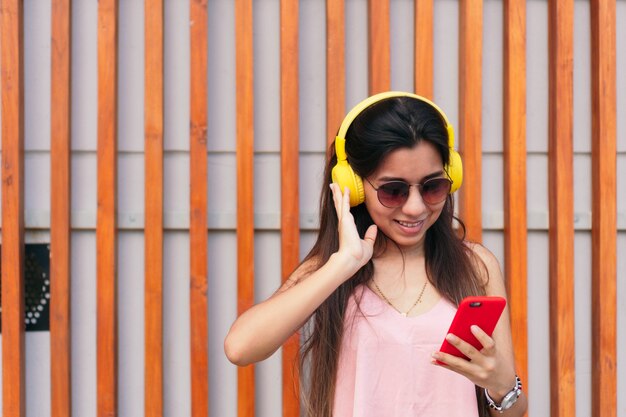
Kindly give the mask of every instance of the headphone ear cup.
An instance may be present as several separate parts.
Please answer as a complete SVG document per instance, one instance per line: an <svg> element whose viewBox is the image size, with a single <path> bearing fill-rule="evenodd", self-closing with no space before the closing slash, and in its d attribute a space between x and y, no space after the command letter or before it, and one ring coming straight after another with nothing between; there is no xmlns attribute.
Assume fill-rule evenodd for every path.
<svg viewBox="0 0 626 417"><path fill-rule="evenodd" d="M452 182L450 193L454 193L459 189L462 183L463 179L463 173L462 162L460 154L456 151L450 147L449 165L448 163L447 170L448 174Z"/></svg>
<svg viewBox="0 0 626 417"><path fill-rule="evenodd" d="M347 187L350 189L350 206L353 207L363 203L365 199L364 189L362 179L356 174L354 172L350 165L345 160L337 163L332 170L332 180L339 185L342 191Z"/></svg>

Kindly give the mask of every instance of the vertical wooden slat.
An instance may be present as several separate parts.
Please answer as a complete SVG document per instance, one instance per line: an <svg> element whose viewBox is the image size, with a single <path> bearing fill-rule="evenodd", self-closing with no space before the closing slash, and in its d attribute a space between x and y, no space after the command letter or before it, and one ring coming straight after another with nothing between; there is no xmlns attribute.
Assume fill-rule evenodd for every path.
<svg viewBox="0 0 626 417"><path fill-rule="evenodd" d="M461 0L459 16L460 21L459 42L459 149L463 159L463 172L464 176L463 185L460 193L459 208L467 229L467 239L481 243L482 239L481 196L482 154L481 124L482 110L482 56L483 0Z"/></svg>
<svg viewBox="0 0 626 417"><path fill-rule="evenodd" d="M71 244L70 236L71 230L70 220L71 162L71 84L71 5L69 0L52 0L51 99L51 149L50 153L51 171L51 197L50 256L50 290L51 294L50 311L51 398L51 417L71 417L71 349L70 316L70 284L71 272L70 268Z"/></svg>
<svg viewBox="0 0 626 417"><path fill-rule="evenodd" d="M326 0L326 102L327 144L329 145L334 142L335 137L345 113L345 11L344 0Z"/></svg>
<svg viewBox="0 0 626 417"><path fill-rule="evenodd" d="M254 144L253 140L254 130L253 59L253 9L251 0L235 0L236 51L236 84L237 100L236 104L237 112L236 122L237 136L237 199L238 203L237 216L238 294L238 314L242 313L254 304L254 227L253 208ZM254 386L254 365L238 368L238 416L254 416L255 393Z"/></svg>
<svg viewBox="0 0 626 417"><path fill-rule="evenodd" d="M617 256L616 191L616 44L616 0L591 0L592 102L592 185L593 192L592 215L592 348L593 363L592 372L592 415L596 417L615 417L617 413L617 402L616 301Z"/></svg>
<svg viewBox="0 0 626 417"><path fill-rule="evenodd" d="M434 60L433 43L433 21L434 17L433 4L433 0L414 0L415 19L415 42L414 85L415 93L430 99L433 99L433 64Z"/></svg>
<svg viewBox="0 0 626 417"><path fill-rule="evenodd" d="M390 52L390 7L389 0L368 0L368 18L369 26L368 30L369 48L368 60L369 80L369 95L389 90L391 85Z"/></svg>
<svg viewBox="0 0 626 417"><path fill-rule="evenodd" d="M117 265L116 246L116 189L117 173L116 158L117 148L116 141L117 119L117 0L99 0L98 5L98 112L97 187L98 202L96 232L97 268L97 411L99 417L108 417L117 415L117 322L116 271Z"/></svg>
<svg viewBox="0 0 626 417"><path fill-rule="evenodd" d="M146 417L157 417L163 415L163 357L162 353L163 335L162 301L163 261L163 23L163 0L145 0L145 33L145 110L144 114L145 130L144 150L145 154L145 227L144 233L145 249L145 359L144 371L145 379L144 404Z"/></svg>
<svg viewBox="0 0 626 417"><path fill-rule="evenodd" d="M298 62L299 58L298 39L298 0L280 0L281 44L280 50L281 64L281 265L283 282L288 279L291 272L298 266L299 259L299 143ZM297 332L283 345L283 417L296 417L300 416L299 391L299 333Z"/></svg>
<svg viewBox="0 0 626 417"><path fill-rule="evenodd" d="M504 127L504 237L506 281L511 319L514 350L518 373L526 385L528 380L527 296L527 216L526 199L527 195L526 180L526 40L526 9L525 0L504 0L504 100L503 105Z"/></svg>
<svg viewBox="0 0 626 417"><path fill-rule="evenodd" d="M574 284L573 252L574 234L573 197L573 6L573 0L554 0L549 2L549 185L549 231L550 279L551 389L551 417L569 417L575 415L576 395L575 391Z"/></svg>
<svg viewBox="0 0 626 417"><path fill-rule="evenodd" d="M1 262L2 282L2 363L3 393L2 400L3 416L25 417L25 399L24 298L24 106L23 23L23 0L0 0L0 62L2 66L1 75L2 147L2 244Z"/></svg>
<svg viewBox="0 0 626 417"><path fill-rule="evenodd" d="M208 30L207 2L203 0L193 0L190 4L190 46L191 53L190 73L190 119L190 256L190 309L191 343L191 408L193 417L207 417L209 412L208 334L208 321L207 280L208 275L207 192L208 174L207 159L207 106Z"/></svg>

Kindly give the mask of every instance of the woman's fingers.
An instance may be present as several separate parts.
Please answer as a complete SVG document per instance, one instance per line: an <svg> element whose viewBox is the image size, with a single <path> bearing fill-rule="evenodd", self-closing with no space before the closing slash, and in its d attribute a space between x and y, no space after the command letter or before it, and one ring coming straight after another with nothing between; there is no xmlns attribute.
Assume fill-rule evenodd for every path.
<svg viewBox="0 0 626 417"><path fill-rule="evenodd" d="M373 247L373 245L376 239L377 233L377 227L374 223L368 227L364 236L364 241L365 241L369 242Z"/></svg>
<svg viewBox="0 0 626 417"><path fill-rule="evenodd" d="M342 198L341 197L341 192L339 191L339 187L336 183L332 183L331 182L330 187L332 194L335 209L339 220L341 220L341 209L342 205L341 202Z"/></svg>
<svg viewBox="0 0 626 417"><path fill-rule="evenodd" d="M455 347L462 353L471 360L475 358L480 352L473 346L455 335L450 333L450 334L446 335L446 339L449 343Z"/></svg>
<svg viewBox="0 0 626 417"><path fill-rule="evenodd" d="M495 347L495 341L477 325L473 325L470 329L472 333L477 339L481 344L483 348L481 352L485 354L488 354L494 351Z"/></svg>
<svg viewBox="0 0 626 417"><path fill-rule="evenodd" d="M346 187L342 190L339 185L335 183L331 183L330 186L332 192L334 205L340 223L345 214L350 212L350 191L348 187Z"/></svg>

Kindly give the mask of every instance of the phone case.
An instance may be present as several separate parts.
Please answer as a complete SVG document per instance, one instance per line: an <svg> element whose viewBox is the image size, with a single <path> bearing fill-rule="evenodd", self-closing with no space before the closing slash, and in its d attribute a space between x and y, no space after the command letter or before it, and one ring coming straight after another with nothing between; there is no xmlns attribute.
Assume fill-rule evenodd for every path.
<svg viewBox="0 0 626 417"><path fill-rule="evenodd" d="M496 325L506 305L506 301L503 297L489 296L474 296L467 297L462 300L450 326L448 333L452 333L473 346L478 350L482 350L482 345L472 333L470 329L471 325L477 325L486 333L491 336ZM457 348L450 344L445 338L439 351L451 354L458 357L469 359L464 355Z"/></svg>

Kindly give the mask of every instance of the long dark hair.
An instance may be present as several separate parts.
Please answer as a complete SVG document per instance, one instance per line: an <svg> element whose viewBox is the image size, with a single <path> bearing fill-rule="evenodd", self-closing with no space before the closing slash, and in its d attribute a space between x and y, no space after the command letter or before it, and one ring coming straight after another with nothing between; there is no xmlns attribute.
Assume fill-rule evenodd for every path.
<svg viewBox="0 0 626 417"><path fill-rule="evenodd" d="M449 161L448 134L441 114L427 102L408 97L393 97L373 104L356 117L346 134L346 151L350 165L362 179L372 175L388 153L400 148L412 148L422 141L427 141L435 146L446 166ZM319 307L312 316L302 348L301 366L307 369L308 383L301 384L308 387L306 398L307 417L331 417L340 345L342 337L345 308L356 287L370 281L375 271L371 260L351 278L338 287ZM465 229L463 223L454 216L454 198L449 194L438 220L427 230L425 238L425 262L428 279L441 295L457 306L464 296L484 294L481 265L464 242ZM338 250L338 222L329 186L331 182L331 171L337 160L333 146L330 151L325 171L320 203L320 228L317 240L305 260L315 261L317 267L326 263L331 255ZM361 237L373 222L364 203L350 209ZM375 246L375 257L388 243L383 234L379 232ZM455 221L459 225L457 230L454 226Z"/></svg>

